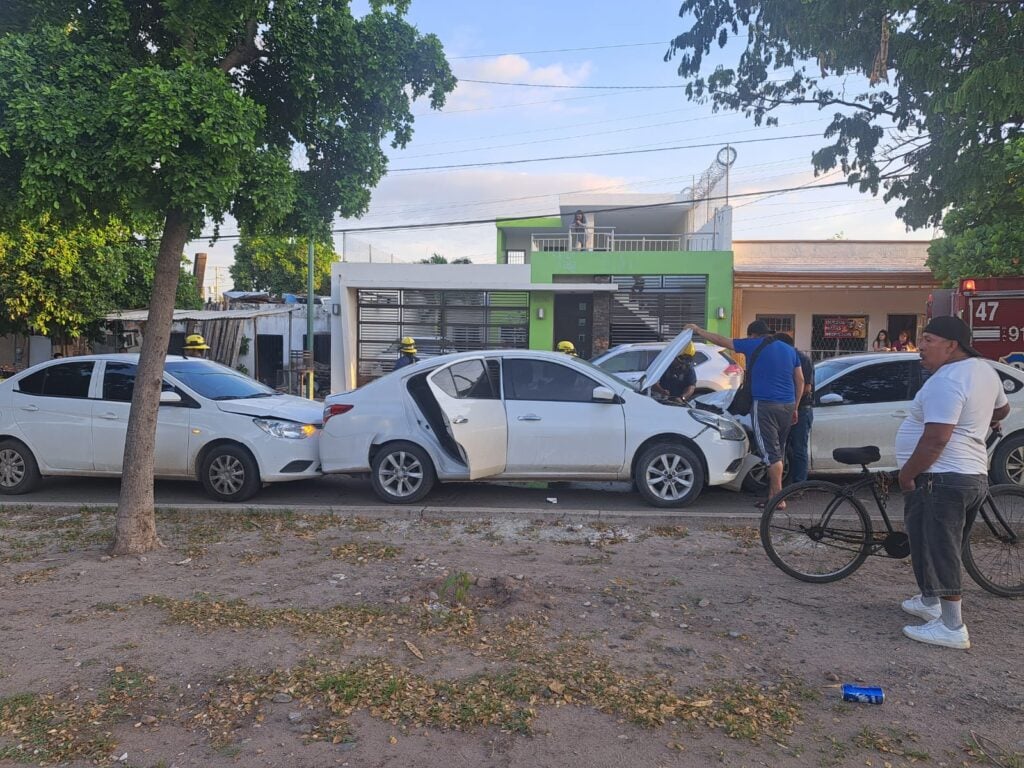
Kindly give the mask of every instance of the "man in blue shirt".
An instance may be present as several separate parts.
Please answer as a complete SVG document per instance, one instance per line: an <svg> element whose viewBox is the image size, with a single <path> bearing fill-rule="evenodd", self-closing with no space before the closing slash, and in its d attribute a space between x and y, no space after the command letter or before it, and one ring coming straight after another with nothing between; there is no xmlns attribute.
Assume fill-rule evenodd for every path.
<svg viewBox="0 0 1024 768"><path fill-rule="evenodd" d="M794 348L774 338L765 321L756 320L747 327L747 339L730 339L710 332L690 323L686 327L709 342L745 354L749 371L753 404L751 416L758 451L767 467L769 486L768 494L769 498L782 491L784 449L790 429L797 420L797 395L804 393L804 379L799 358ZM758 358L752 364L755 352Z"/></svg>

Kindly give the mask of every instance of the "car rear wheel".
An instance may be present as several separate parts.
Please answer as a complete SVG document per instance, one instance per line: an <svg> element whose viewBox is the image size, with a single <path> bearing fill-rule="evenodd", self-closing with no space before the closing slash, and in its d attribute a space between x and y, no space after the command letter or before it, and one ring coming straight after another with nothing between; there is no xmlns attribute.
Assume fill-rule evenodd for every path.
<svg viewBox="0 0 1024 768"><path fill-rule="evenodd" d="M0 493L8 495L16 495L28 493L33 490L39 485L41 478L37 463L31 451L22 443L16 440L8 439L0 442Z"/></svg>
<svg viewBox="0 0 1024 768"><path fill-rule="evenodd" d="M697 455L685 445L670 443L659 443L646 448L635 463L634 481L640 493L649 504L658 507L681 507L689 505L698 497L704 485L703 468Z"/></svg>
<svg viewBox="0 0 1024 768"><path fill-rule="evenodd" d="M414 503L425 497L432 489L436 481L436 475L430 458L424 450L415 444L404 442L397 442L386 445L375 454L371 463L371 483L376 494L384 501L395 504L405 504Z"/></svg>
<svg viewBox="0 0 1024 768"><path fill-rule="evenodd" d="M998 444L992 458L990 473L994 484L1009 484L1024 485L1024 435L1016 434L1002 440Z"/></svg>
<svg viewBox="0 0 1024 768"><path fill-rule="evenodd" d="M251 498L261 487L258 465L250 453L243 447L231 444L224 444L215 447L208 451L203 460L200 470L200 479L207 494L215 500L225 502L240 502Z"/></svg>

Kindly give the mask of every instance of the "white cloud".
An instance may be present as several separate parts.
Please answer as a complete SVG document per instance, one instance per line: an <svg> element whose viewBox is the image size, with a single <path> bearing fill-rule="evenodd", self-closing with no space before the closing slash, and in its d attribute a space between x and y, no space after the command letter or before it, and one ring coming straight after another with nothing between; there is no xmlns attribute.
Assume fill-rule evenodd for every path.
<svg viewBox="0 0 1024 768"><path fill-rule="evenodd" d="M484 80L545 85L571 86L584 84L593 70L589 60L576 65L554 64L543 66L535 66L526 58L517 54L508 54L497 57L461 63L458 73L459 83L455 91L448 96L444 111L452 113L490 109L504 105L524 104L557 110L562 108L558 102L546 103L572 92L566 91L495 85L467 82L465 80Z"/></svg>

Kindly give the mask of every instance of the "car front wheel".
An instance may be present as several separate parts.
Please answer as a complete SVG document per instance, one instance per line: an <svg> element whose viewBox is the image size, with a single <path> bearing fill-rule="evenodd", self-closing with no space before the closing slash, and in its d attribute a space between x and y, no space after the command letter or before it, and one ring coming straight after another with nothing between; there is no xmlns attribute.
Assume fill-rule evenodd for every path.
<svg viewBox="0 0 1024 768"><path fill-rule="evenodd" d="M993 482L997 484L1009 484L1024 485L1024 435L1016 434L1001 441L997 446L991 461L991 474Z"/></svg>
<svg viewBox="0 0 1024 768"><path fill-rule="evenodd" d="M38 485L41 479L37 463L31 451L22 442L8 439L0 442L0 493L8 495L17 495L27 493L35 489Z"/></svg>
<svg viewBox="0 0 1024 768"><path fill-rule="evenodd" d="M217 446L207 452L200 467L200 479L207 494L215 500L225 502L240 502L251 498L261 487L259 469L252 455L244 448L237 445L226 444Z"/></svg>
<svg viewBox="0 0 1024 768"><path fill-rule="evenodd" d="M427 453L419 446L406 442L396 442L385 446L375 454L371 463L371 480L374 491L384 501L395 504L405 504L414 503L425 497L433 487L436 477L433 465Z"/></svg>
<svg viewBox="0 0 1024 768"><path fill-rule="evenodd" d="M640 493L649 504L658 507L683 507L689 505L699 496L704 484L703 469L699 459L693 450L681 444L659 443L646 448L638 459L635 466L634 481Z"/></svg>

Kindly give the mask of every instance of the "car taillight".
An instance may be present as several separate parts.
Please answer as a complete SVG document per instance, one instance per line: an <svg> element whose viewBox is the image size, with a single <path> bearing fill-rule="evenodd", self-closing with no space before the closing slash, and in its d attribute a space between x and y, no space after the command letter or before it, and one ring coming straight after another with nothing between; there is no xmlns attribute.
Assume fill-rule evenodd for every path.
<svg viewBox="0 0 1024 768"><path fill-rule="evenodd" d="M735 364L730 364L724 369L724 373L729 376L736 375L740 375L743 373L743 369L739 365Z"/></svg>
<svg viewBox="0 0 1024 768"><path fill-rule="evenodd" d="M323 424L326 425L329 419L334 416L343 414L348 412L354 408L354 406L350 404L344 404L340 403L328 405L324 410L323 415Z"/></svg>

